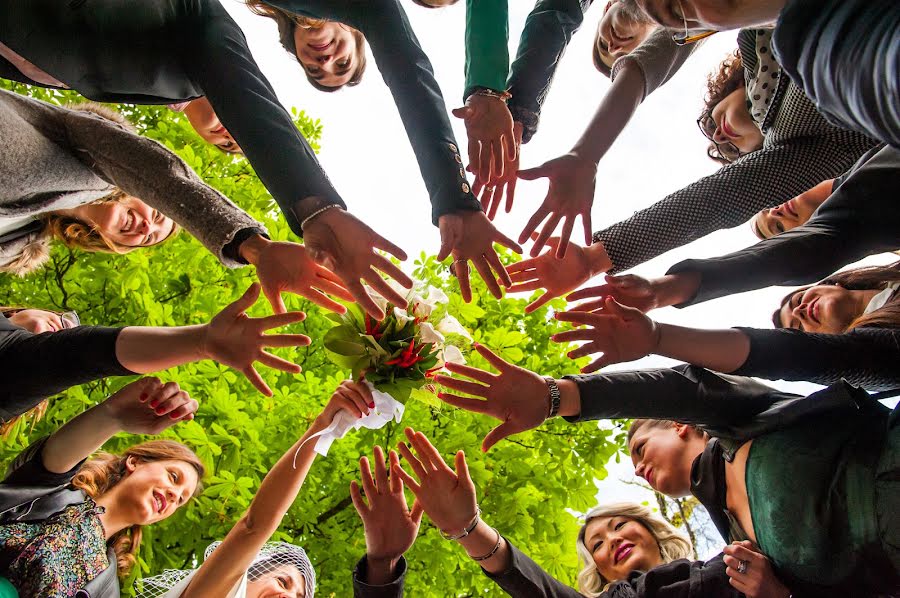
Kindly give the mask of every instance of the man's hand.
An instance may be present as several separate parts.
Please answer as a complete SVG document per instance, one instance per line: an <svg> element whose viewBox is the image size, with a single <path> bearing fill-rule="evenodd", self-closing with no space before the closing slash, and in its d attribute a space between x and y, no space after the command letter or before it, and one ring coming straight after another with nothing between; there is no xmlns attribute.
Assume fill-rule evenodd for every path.
<svg viewBox="0 0 900 598"><path fill-rule="evenodd" d="M360 491L360 485L355 480L351 482L350 492L352 501L364 525L368 563L366 584L383 585L392 581L394 568L402 555L411 547L418 533L423 511L418 502L409 510L405 496L403 482L398 475L391 475L389 479L383 451L379 445L374 450L374 479L367 458L363 456L359 462L361 483L365 494L365 499ZM390 468L399 468L399 460L396 452L390 450Z"/></svg>
<svg viewBox="0 0 900 598"><path fill-rule="evenodd" d="M549 391L546 381L537 374L507 362L482 345L475 345L476 350L494 367L499 371L498 375L466 365L448 363L444 366L452 373L470 378L471 381L438 374L435 378L436 383L453 390L482 398L487 400L476 399L440 392L437 396L446 403L472 412L485 414L498 419L501 423L487 434L483 441L482 450L486 452L499 441L509 436L538 427L546 419L550 406Z"/></svg>
<svg viewBox="0 0 900 598"><path fill-rule="evenodd" d="M371 316L377 320L383 319L385 314L372 298L360 281L364 281L391 304L402 307L406 305L405 297L392 288L378 272L379 270L395 280L404 288L411 288L414 282L386 257L374 251L380 249L393 255L402 261L408 258L403 250L375 232L371 228L351 214L339 208L333 208L319 214L304 225L305 245L313 260L336 274L357 303Z"/></svg>
<svg viewBox="0 0 900 598"><path fill-rule="evenodd" d="M477 179L488 181L504 177L505 163L515 159L517 153L517 146L515 142L513 118L505 102L499 98L476 94L469 95L464 107L452 110L453 115L464 120L467 132L468 142L469 164Z"/></svg>
<svg viewBox="0 0 900 598"><path fill-rule="evenodd" d="M442 244L437 258L440 262L452 253L454 260L452 270L459 282L461 295L465 302L471 301L472 294L469 279L469 271L468 260L472 261L476 269L494 296L498 299L502 297L501 284L507 287L512 286L512 281L493 247L493 243L497 242L519 253L522 251L520 246L497 230L482 211L464 211L440 216L439 223ZM499 285L494 273L499 277Z"/></svg>
<svg viewBox="0 0 900 598"><path fill-rule="evenodd" d="M505 196L505 212L509 213L512 208L518 176L523 126L519 121L514 123L514 135L516 146L516 151L514 156L505 155L505 162L502 175L494 174L494 178L486 181L476 176L473 186L473 193L479 194L482 207L489 219L493 221ZM470 165L470 172L474 170Z"/></svg>
<svg viewBox="0 0 900 598"><path fill-rule="evenodd" d="M562 219L563 226L556 252L558 258L564 258L577 216L581 216L586 246L591 244L591 210L596 182L596 164L573 153L569 153L549 161L538 167L519 171L518 177L522 179L533 180L544 177L549 178L549 188L545 200L528 222L519 237L519 242L523 244L542 223L546 221L530 252L531 257L536 257L547 242Z"/></svg>
<svg viewBox="0 0 900 598"><path fill-rule="evenodd" d="M257 361L272 368L291 373L299 373L301 367L265 351L263 347L290 347L310 345L309 337L299 334L284 334L266 335L264 331L274 328L301 321L306 317L302 312L289 312L261 318L250 318L245 313L259 298L259 284L255 283L240 298L226 307L203 327L202 342L202 350L203 356L229 366L243 373L258 390L269 397L273 393L252 365Z"/></svg>
<svg viewBox="0 0 900 598"><path fill-rule="evenodd" d="M256 234L242 243L239 250L244 259L255 266L263 291L276 313L286 313L286 308L281 297L281 292L291 292L301 295L323 308L340 313L345 313L345 307L328 297L326 293L336 296L347 301L353 301L353 297L342 285L340 278L327 269L315 263L303 245L286 242L272 242Z"/></svg>

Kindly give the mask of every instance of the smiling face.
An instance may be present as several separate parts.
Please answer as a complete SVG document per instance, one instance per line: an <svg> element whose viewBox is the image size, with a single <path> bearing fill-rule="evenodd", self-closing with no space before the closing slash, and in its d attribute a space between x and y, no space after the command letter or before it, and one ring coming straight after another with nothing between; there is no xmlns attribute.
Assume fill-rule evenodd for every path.
<svg viewBox="0 0 900 598"><path fill-rule="evenodd" d="M761 239L769 238L793 229L806 223L821 204L825 202L830 195L833 185L833 180L828 180L780 205L760 211L754 218L753 227L754 233Z"/></svg>
<svg viewBox="0 0 900 598"><path fill-rule="evenodd" d="M641 19L636 15L637 9L629 6L620 0L613 0L606 5L606 10L598 26L598 36L601 48L600 53L603 60L610 68L617 59L630 53L642 43L656 28L654 24Z"/></svg>
<svg viewBox="0 0 900 598"><path fill-rule="evenodd" d="M115 494L115 505L125 518L135 525L148 525L166 519L189 500L195 491L199 482L198 471L191 465L181 460L164 460L148 462L141 462L130 456L126 462L127 475L109 491Z"/></svg>
<svg viewBox="0 0 900 598"><path fill-rule="evenodd" d="M637 0L638 3L653 20L663 26L677 30L683 30L686 22L688 30L710 29L725 30L762 25L774 22L787 0Z"/></svg>
<svg viewBox="0 0 900 598"><path fill-rule="evenodd" d="M652 425L642 425L630 439L629 448L636 475L645 479L654 490L671 497L682 497L690 494L690 473L694 460L704 451L706 444L706 438L694 428L677 423L670 426L660 427Z"/></svg>
<svg viewBox="0 0 900 598"><path fill-rule="evenodd" d="M247 583L247 598L306 598L305 581L297 568L290 565L282 565Z"/></svg>
<svg viewBox="0 0 900 598"><path fill-rule="evenodd" d="M137 198L127 196L119 200L88 204L77 209L80 217L86 220L105 238L119 245L129 247L142 247L154 245L163 241L172 234L175 223L169 218Z"/></svg>
<svg viewBox="0 0 900 598"><path fill-rule="evenodd" d="M719 102L715 105L707 117L702 117L699 122L701 129L708 138L715 143L721 155L729 161L733 161L742 156L762 148L763 142L763 135L752 118L746 104L745 88L741 86L728 94Z"/></svg>
<svg viewBox="0 0 900 598"><path fill-rule="evenodd" d="M779 311L779 322L783 328L790 328L808 332L828 334L840 334L847 330L850 324L864 313L866 306L880 290L848 290L836 285L817 285L806 289L801 289L787 296Z"/></svg>
<svg viewBox="0 0 900 598"><path fill-rule="evenodd" d="M183 111L195 131L206 141L216 146L227 153L241 153L241 149L229 132L222 124L211 105L205 96L191 101Z"/></svg>
<svg viewBox="0 0 900 598"><path fill-rule="evenodd" d="M310 28L294 26L294 40L297 57L309 77L324 87L336 88L348 84L354 77L361 62L353 29L337 22L327 22L322 25Z"/></svg>
<svg viewBox="0 0 900 598"><path fill-rule="evenodd" d="M647 571L661 564L662 560L658 543L650 531L641 523L626 517L600 517L590 520L585 528L584 543L594 562L600 575L607 581L612 582L626 578L633 571Z"/></svg>

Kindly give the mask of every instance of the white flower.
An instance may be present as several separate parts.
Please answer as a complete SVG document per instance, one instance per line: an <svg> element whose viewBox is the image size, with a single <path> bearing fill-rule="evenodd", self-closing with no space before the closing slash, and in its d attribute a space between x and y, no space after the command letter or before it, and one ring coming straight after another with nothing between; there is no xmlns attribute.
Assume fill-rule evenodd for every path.
<svg viewBox="0 0 900 598"><path fill-rule="evenodd" d="M448 314L440 321L436 327L437 330L445 334L457 334L462 336L469 340L473 340L470 334L454 316Z"/></svg>
<svg viewBox="0 0 900 598"><path fill-rule="evenodd" d="M426 289L426 296L417 291L411 294L410 299L412 306L412 311L415 317L427 319L439 304L448 304L449 298L442 290L431 286Z"/></svg>
<svg viewBox="0 0 900 598"><path fill-rule="evenodd" d="M424 322L419 325L420 329L420 340L424 343L442 343L444 340L444 336L439 332L430 324L426 322Z"/></svg>
<svg viewBox="0 0 900 598"><path fill-rule="evenodd" d="M442 357L444 363L466 364L466 360L460 350L456 346L448 345L443 348Z"/></svg>
<svg viewBox="0 0 900 598"><path fill-rule="evenodd" d="M400 327L405 326L409 322L413 321L415 319L409 316L406 310L395 307L394 310L394 314L397 320Z"/></svg>
<svg viewBox="0 0 900 598"><path fill-rule="evenodd" d="M439 304L449 304L449 298L441 289L432 286L428 288L428 298L429 302L436 305Z"/></svg>

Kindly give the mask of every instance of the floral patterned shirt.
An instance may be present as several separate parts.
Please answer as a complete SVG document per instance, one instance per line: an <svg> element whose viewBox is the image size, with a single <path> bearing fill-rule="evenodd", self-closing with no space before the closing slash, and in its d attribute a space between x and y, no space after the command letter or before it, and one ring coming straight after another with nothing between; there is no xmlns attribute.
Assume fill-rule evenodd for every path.
<svg viewBox="0 0 900 598"><path fill-rule="evenodd" d="M84 502L68 507L44 521L15 523L0 525L0 560L10 563L5 575L16 588L22 598L35 597L45 598L70 597L105 570L109 565L105 532L99 516L105 510L88 497Z"/></svg>

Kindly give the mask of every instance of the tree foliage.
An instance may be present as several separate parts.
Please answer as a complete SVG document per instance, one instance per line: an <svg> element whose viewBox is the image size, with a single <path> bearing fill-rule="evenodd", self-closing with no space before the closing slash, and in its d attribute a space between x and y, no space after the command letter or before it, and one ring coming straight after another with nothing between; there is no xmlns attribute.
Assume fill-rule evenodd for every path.
<svg viewBox="0 0 900 598"><path fill-rule="evenodd" d="M409 402L403 424L352 433L334 445L327 458L318 458L297 500L274 538L303 545L312 558L319 581L318 596L350 596L351 570L366 550L361 523L349 499L349 482L358 475L358 457L371 454L373 445L396 446L406 424L423 431L446 456L464 448L485 518L558 578L573 585L578 566L573 545L578 523L572 512L583 512L595 504L595 478L606 477L605 463L622 447L619 434L590 425L572 426L558 420L503 442L485 456L479 449L482 437L497 422L435 403ZM163 435L193 447L210 468L203 495L166 521L146 529L135 576L194 566L209 543L222 538L244 511L267 470L304 431L346 373L325 359L321 339L332 324L319 308L296 296L286 297L288 308L307 312L308 319L289 328L312 337L312 346L275 352L302 365L303 373L292 375L263 368L263 374L275 393L271 399L260 394L239 374L210 361L175 368L159 375L182 385L202 404L194 421L178 425ZM119 256L73 252L57 246L47 267L23 280L0 273L0 304L78 311L83 323L97 325L180 325L206 322L222 307L239 296L254 279L252 268L227 270L196 241L184 233L164 245ZM451 298L451 310L476 338L511 361L545 375L562 376L577 367L549 337L562 327L543 309L524 315L525 299L493 300L480 281L474 282L475 301L463 304L457 288L434 257L421 254L414 264L414 277L443 289ZM121 109L143 134L158 140L180 155L201 177L267 225L273 238L290 239L290 232L274 202L244 159L223 154L197 137L182 115L157 106L126 106ZM455 543L443 540L427 520L409 554L408 593L412 596L496 596L503 595ZM46 416L39 422L19 422L1 448L6 462L31 441L50 432L131 380L115 378L71 389L53 399ZM7 84L9 88L57 103L79 97L74 94ZM320 123L295 110L297 125L312 143L323 133ZM103 448L116 452L141 439L119 434ZM466 356L473 365L487 367L475 351ZM262 300L252 310L258 316L271 310ZM561 308L561 299L548 307Z"/></svg>

